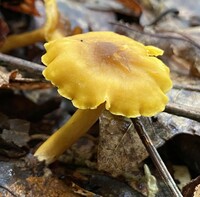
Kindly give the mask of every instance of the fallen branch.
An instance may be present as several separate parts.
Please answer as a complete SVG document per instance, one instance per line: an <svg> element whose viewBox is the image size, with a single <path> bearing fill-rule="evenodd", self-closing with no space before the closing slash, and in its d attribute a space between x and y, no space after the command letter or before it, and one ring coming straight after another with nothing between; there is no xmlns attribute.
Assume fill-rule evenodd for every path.
<svg viewBox="0 0 200 197"><path fill-rule="evenodd" d="M131 119L138 134L151 158L153 162L160 174L166 184L169 188L173 194L174 197L182 197L182 195L180 191L175 183L168 170L158 152L150 138L142 122L141 118L133 118L135 119Z"/></svg>
<svg viewBox="0 0 200 197"><path fill-rule="evenodd" d="M190 85L178 84L174 84L173 87L175 89L186 90L200 92L200 86L198 85Z"/></svg>
<svg viewBox="0 0 200 197"><path fill-rule="evenodd" d="M42 72L44 68L44 66L25 60L8 55L7 55L0 53L0 65L3 66L4 66L10 69L18 69L22 71L25 71L36 76L41 78L42 76Z"/></svg>
<svg viewBox="0 0 200 197"><path fill-rule="evenodd" d="M187 106L178 104L170 103L165 107L165 112L179 116L180 116L192 119L193 120L200 122L200 111Z"/></svg>

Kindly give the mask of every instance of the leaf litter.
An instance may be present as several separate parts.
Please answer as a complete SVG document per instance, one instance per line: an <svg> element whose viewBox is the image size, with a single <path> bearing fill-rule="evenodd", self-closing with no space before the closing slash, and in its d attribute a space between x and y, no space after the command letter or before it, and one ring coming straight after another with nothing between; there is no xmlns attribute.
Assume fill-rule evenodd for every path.
<svg viewBox="0 0 200 197"><path fill-rule="evenodd" d="M198 2L191 1L186 3L167 1L158 2L151 0L149 1L139 1L138 7L134 7L136 13L130 12L133 5L129 7L124 3L129 1L112 1L108 3L103 1L99 5L89 1L85 2L59 1L61 10L65 17L69 18L72 27L80 27L83 31L98 30L111 30L125 34L145 44L154 45L159 47L165 50L164 60L171 70L175 88L169 93L170 103L178 105L182 108L186 106L191 109L194 108L199 114L199 58L199 25L198 21L199 13L195 10L199 8ZM64 155L70 155L70 160L60 160L56 165L48 168L53 171L64 167L59 167L63 162L72 165L75 160L86 168L86 175L93 184L88 187L83 180L76 180L75 183L104 196L111 194L115 195L120 194L119 190L117 194L113 191L117 188L106 189L102 186L106 179L108 184L111 185L123 177L122 181L132 186L133 190L129 188L130 196L137 190L141 193L147 195L147 186L145 181L143 181L144 175L142 167L144 162L148 162L148 155L144 147L135 133L129 120L104 114L100 120L100 135L98 128L93 128L89 133L93 140L84 140L78 145L74 145L74 151L68 150ZM52 131L58 122L63 120L62 113L69 116L75 111L68 104L61 107L57 105L51 110L45 110L37 121L31 118L27 120L28 114L24 113L22 117L16 112L15 119L4 111L1 116L0 120L1 145L2 169L5 170L4 166L9 166L11 171L16 168L17 163L13 163L7 158L23 158L27 154L33 151L40 141L30 140L32 134L46 134L48 130ZM197 162L197 168L192 168L197 173L191 173L193 179L198 175L199 160L194 156L187 161L190 150L197 154L194 149L199 147L199 137L200 127L199 122L176 114L163 112L149 120L145 123L147 128L151 127L149 135L157 148L162 148L171 141L179 142L183 148L176 147L185 158L184 164L192 166L191 161ZM36 92L33 97L37 98L41 101L49 95L49 93L45 94L37 93L37 90L45 89L51 87L42 83L41 79L35 79L33 76L29 78L19 75L20 71L16 71L17 67L8 71L1 66L0 75L0 87L1 95L5 95L5 88L13 93L5 99L13 97L13 101L20 102L21 98L17 100L17 95L23 94L24 99L28 95L27 90ZM32 184L27 187L31 187L38 188L43 187L47 180L43 176L39 178L25 173L27 177L27 181ZM148 26L151 22L168 9L174 8L179 11L178 15L171 12L160 19L155 24ZM158 176L156 176L159 186L160 191L159 196L170 196L169 192L164 191L162 181ZM82 153L75 154L84 142L83 150L89 151L93 149L92 153L87 154L79 160L74 158L81 158ZM28 48L25 50L21 49L13 54L27 59L26 53ZM41 106L34 102L34 105L30 104L26 111L32 112L34 108L41 110ZM10 185L6 186L19 194L17 188ZM112 174L116 179L103 178L105 175ZM104 188L105 192L91 188L96 186ZM16 186L26 192L26 188L20 185ZM36 117L39 113L36 109L33 116L28 117ZM96 175L96 170L104 171L104 173ZM5 173L2 173L2 180L7 180ZM94 148L97 139L99 142L98 148ZM125 188L124 183L119 183L119 187ZM156 170L150 165L150 169L157 174ZM78 172L77 167L69 173ZM87 171L89 167L95 170L95 172ZM66 173L60 173L61 177L66 176ZM141 196L138 192L133 194L137 196ZM1 190L8 195L9 191ZM6 29L3 38L8 33ZM11 173L10 180L14 180ZM54 191L58 191L50 184ZM60 191L67 192L60 187ZM128 24L122 21L131 21ZM53 95L52 100L58 97ZM40 48L40 45L36 44L35 46ZM64 185L59 181L58 185ZM20 165L19 171L23 170ZM35 181L42 184L37 185ZM84 160L90 161L92 162L84 162ZM15 111L15 107L11 107ZM72 181L72 177L68 182Z"/></svg>

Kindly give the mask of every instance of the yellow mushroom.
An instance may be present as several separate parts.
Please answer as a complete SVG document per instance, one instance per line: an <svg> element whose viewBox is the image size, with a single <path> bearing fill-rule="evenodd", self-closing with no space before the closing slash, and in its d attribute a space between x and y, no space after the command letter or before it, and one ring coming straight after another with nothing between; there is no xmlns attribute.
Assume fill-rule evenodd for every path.
<svg viewBox="0 0 200 197"><path fill-rule="evenodd" d="M128 37L111 32L91 32L89 33L81 34L55 40L45 44L47 53L42 57L42 62L47 66L43 73L46 79L51 81L58 89L58 92L64 97L71 100L74 106L78 109L67 123L57 131L45 142L40 146L34 155L40 160L45 160L47 164L52 162L68 148L92 126L98 118L103 110L105 109L116 115L120 115L128 117L148 116L152 116L164 110L169 98L164 94L171 89L172 83L169 73L169 69L162 61L155 57L164 54L162 50L152 46L146 46Z"/></svg>
<svg viewBox="0 0 200 197"><path fill-rule="evenodd" d="M0 52L6 53L7 52L13 49L15 49L21 47L25 47L25 46L33 44L37 42L48 41L66 36L66 35L69 31L69 24L66 23L66 21L62 20L55 0L44 0L45 5L46 17L46 21L44 25L40 28L32 31L20 34L8 36L5 41L3 46L0 48Z"/></svg>

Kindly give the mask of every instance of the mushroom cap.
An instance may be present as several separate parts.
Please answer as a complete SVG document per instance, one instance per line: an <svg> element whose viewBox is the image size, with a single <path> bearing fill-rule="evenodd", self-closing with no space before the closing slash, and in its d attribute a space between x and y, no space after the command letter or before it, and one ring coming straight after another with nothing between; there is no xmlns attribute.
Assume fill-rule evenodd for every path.
<svg viewBox="0 0 200 197"><path fill-rule="evenodd" d="M54 85L58 87L58 92L64 97L71 100L74 106L81 109L96 109L100 104L105 103L105 108L114 114L130 117L145 116L152 116L159 112L163 111L168 100L165 93L171 89L172 83L169 73L169 69L162 61L155 57L164 53L161 49L151 46L146 46L128 37L111 32L88 32L90 33L80 34L55 40L45 44L47 53L42 57L42 62L47 66L43 72L46 79L51 81Z"/></svg>

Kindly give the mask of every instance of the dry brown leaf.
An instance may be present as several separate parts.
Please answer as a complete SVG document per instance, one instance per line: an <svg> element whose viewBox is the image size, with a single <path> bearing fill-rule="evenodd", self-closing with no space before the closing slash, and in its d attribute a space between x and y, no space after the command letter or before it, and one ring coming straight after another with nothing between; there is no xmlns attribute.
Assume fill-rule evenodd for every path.
<svg viewBox="0 0 200 197"><path fill-rule="evenodd" d="M107 5L110 1L103 0L101 1L86 0L80 1L69 0L67 1L58 0L58 6L60 11L62 15L69 18L72 28L78 27L82 29L85 32L92 30L94 31L107 30L112 30L112 25L108 23L115 20L115 16L113 12L110 11L110 7L108 6ZM106 4L103 3L107 3L105 8L109 10L105 10L100 6Z"/></svg>
<svg viewBox="0 0 200 197"><path fill-rule="evenodd" d="M27 147L30 139L29 133L30 123L28 121L17 119L11 119L8 121L10 129L3 129L2 133L0 135L1 138L8 143L12 144L12 143L19 147L20 148L24 146L25 147Z"/></svg>
<svg viewBox="0 0 200 197"><path fill-rule="evenodd" d="M183 192L183 197L199 197L200 193L199 194L200 190L200 176L196 178L189 182L183 189L182 194Z"/></svg>
<svg viewBox="0 0 200 197"><path fill-rule="evenodd" d="M2 46L5 40L8 33L9 33L9 29L7 24L1 17L0 20L0 48Z"/></svg>
<svg viewBox="0 0 200 197"><path fill-rule="evenodd" d="M21 12L27 14L35 15L38 16L39 14L36 8L35 7L35 0L26 0L20 1L20 0L12 2L13 1L6 1L2 0L0 3L0 5L4 7L5 8L9 9L16 12Z"/></svg>
<svg viewBox="0 0 200 197"><path fill-rule="evenodd" d="M141 7L138 3L137 1L133 0L116 0L120 2L126 7L133 11L135 15L139 17L140 16L142 12L142 8Z"/></svg>
<svg viewBox="0 0 200 197"><path fill-rule="evenodd" d="M115 116L110 113L106 111L100 118L100 133L98 149L98 159L97 161L98 169L104 171L111 173L113 176L117 176L122 175L136 171L139 167L141 163L148 155L145 148L140 139L130 119L120 116Z"/></svg>
<svg viewBox="0 0 200 197"><path fill-rule="evenodd" d="M161 31L155 32L155 30L148 30L144 31L138 30L122 24L116 24L116 31L120 33L128 35L128 36L145 44L146 45L151 45L159 47L165 51L162 57L163 61L169 66L172 72L177 73L183 75L189 75L199 77L200 75L199 70L200 72L200 45L192 35L191 33L188 37L188 33L182 32L182 30L177 32L173 31Z"/></svg>
<svg viewBox="0 0 200 197"><path fill-rule="evenodd" d="M57 197L55 196L64 197L81 197L73 192L70 183L69 185L55 177L51 175L51 171L47 168L45 168L43 163L39 163L32 155L29 155L21 159L6 161L0 161L0 195L8 197L18 196L35 197L45 196L46 197Z"/></svg>
<svg viewBox="0 0 200 197"><path fill-rule="evenodd" d="M71 189L60 180L56 178L50 177L31 177L31 176L23 180L19 180L15 182L9 186L9 190L13 192L12 193L18 196L23 196L30 197L34 196L35 197L39 197L44 196L53 197L57 196L62 197L80 197L80 195L78 195L72 192ZM4 190L3 194L7 197L13 197L13 195L7 191Z"/></svg>
<svg viewBox="0 0 200 197"><path fill-rule="evenodd" d="M5 86L9 84L9 78L10 74L7 72L5 68L0 67L0 88Z"/></svg>
<svg viewBox="0 0 200 197"><path fill-rule="evenodd" d="M49 88L53 86L49 83L45 81L43 81L39 79L23 78L19 72L17 71L19 70L14 70L10 72L7 71L4 67L0 67L0 89L3 88L23 90L27 90L42 89Z"/></svg>
<svg viewBox="0 0 200 197"><path fill-rule="evenodd" d="M93 197L97 195L89 191L82 188L76 184L74 183L72 183L72 191L73 189L74 193L79 194L82 196L89 197ZM98 197L103 197L99 195L98 195Z"/></svg>

